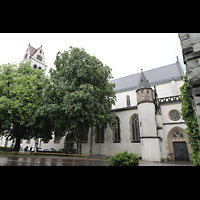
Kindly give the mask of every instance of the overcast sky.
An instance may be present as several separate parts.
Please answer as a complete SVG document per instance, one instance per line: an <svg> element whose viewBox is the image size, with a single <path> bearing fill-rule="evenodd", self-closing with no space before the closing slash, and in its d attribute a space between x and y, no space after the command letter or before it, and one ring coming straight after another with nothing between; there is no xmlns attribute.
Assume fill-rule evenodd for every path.
<svg viewBox="0 0 200 200"><path fill-rule="evenodd" d="M45 57L46 65L50 67L47 68L47 73L52 66L54 69L54 62L58 51L69 50L69 46L84 48L86 52L98 58L103 63L112 68L112 74L115 79L133 74L138 73L143 69L144 71L167 65L171 64L176 62L176 56L178 56L181 65L185 73L185 66L183 63L182 51L179 39L177 33L0 33L0 65L7 63L20 63L29 43L35 48L39 48L42 44Z"/></svg>

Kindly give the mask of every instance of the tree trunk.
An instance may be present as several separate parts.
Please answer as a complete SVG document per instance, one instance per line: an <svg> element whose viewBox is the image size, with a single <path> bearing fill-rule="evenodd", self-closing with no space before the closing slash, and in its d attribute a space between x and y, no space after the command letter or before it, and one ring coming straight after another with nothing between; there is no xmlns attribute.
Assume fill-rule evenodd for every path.
<svg viewBox="0 0 200 200"><path fill-rule="evenodd" d="M79 124L78 131L77 144L77 154L82 154L82 124Z"/></svg>
<svg viewBox="0 0 200 200"><path fill-rule="evenodd" d="M20 147L20 143L21 137L19 136L16 137L16 142L14 147L14 151L18 151L19 153Z"/></svg>

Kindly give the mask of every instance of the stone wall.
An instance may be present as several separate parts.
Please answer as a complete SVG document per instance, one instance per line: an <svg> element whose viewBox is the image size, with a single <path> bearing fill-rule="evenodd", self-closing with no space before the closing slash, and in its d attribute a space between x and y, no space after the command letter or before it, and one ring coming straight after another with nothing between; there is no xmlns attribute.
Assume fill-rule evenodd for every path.
<svg viewBox="0 0 200 200"><path fill-rule="evenodd" d="M193 98L197 117L198 119L198 124L200 128L200 33L178 33L182 48L182 52L184 61L184 63L186 66L187 74L190 86L190 94Z"/></svg>

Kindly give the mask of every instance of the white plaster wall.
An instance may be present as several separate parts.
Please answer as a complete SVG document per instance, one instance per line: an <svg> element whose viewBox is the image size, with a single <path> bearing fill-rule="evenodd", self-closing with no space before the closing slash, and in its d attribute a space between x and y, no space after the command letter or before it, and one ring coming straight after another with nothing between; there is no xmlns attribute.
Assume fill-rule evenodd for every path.
<svg viewBox="0 0 200 200"><path fill-rule="evenodd" d="M138 105L139 120L140 124L140 128L141 136L157 136L157 130L155 118L155 105L152 103L146 102Z"/></svg>
<svg viewBox="0 0 200 200"><path fill-rule="evenodd" d="M123 152L127 150L130 153L135 153L139 156L141 156L141 144L139 143L131 143L130 136L130 126L129 122L132 115L136 113L137 115L137 110L129 110L125 111L119 112L116 113L119 118L120 122L121 139L121 143L113 143L113 134L112 130L108 127L105 132L105 139L104 143L98 144L100 143L95 143L95 135L93 135L92 140L92 155L97 155L99 154L99 150L101 147L101 155L111 156L116 153ZM88 143L83 143L82 146L83 154L90 154L91 134L91 132L89 132L88 139Z"/></svg>
<svg viewBox="0 0 200 200"><path fill-rule="evenodd" d="M151 161L159 161L161 160L160 143L159 139L157 138L144 138L146 139L141 139L142 147L142 160Z"/></svg>
<svg viewBox="0 0 200 200"><path fill-rule="evenodd" d="M130 106L134 106L137 105L137 98L135 90L130 90L132 91L128 91L119 93L116 94L117 98L117 100L115 104L114 106L113 104L113 109L116 108L128 107L127 106L127 102L126 98L128 94L130 98Z"/></svg>

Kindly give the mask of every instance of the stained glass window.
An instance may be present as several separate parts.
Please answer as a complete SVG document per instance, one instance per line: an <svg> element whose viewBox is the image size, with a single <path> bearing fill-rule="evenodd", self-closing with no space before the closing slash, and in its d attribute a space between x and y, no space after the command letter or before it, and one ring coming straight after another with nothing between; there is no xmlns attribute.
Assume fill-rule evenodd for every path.
<svg viewBox="0 0 200 200"><path fill-rule="evenodd" d="M174 121L176 121L180 119L181 117L181 116L178 110L171 110L169 113L169 118Z"/></svg>

